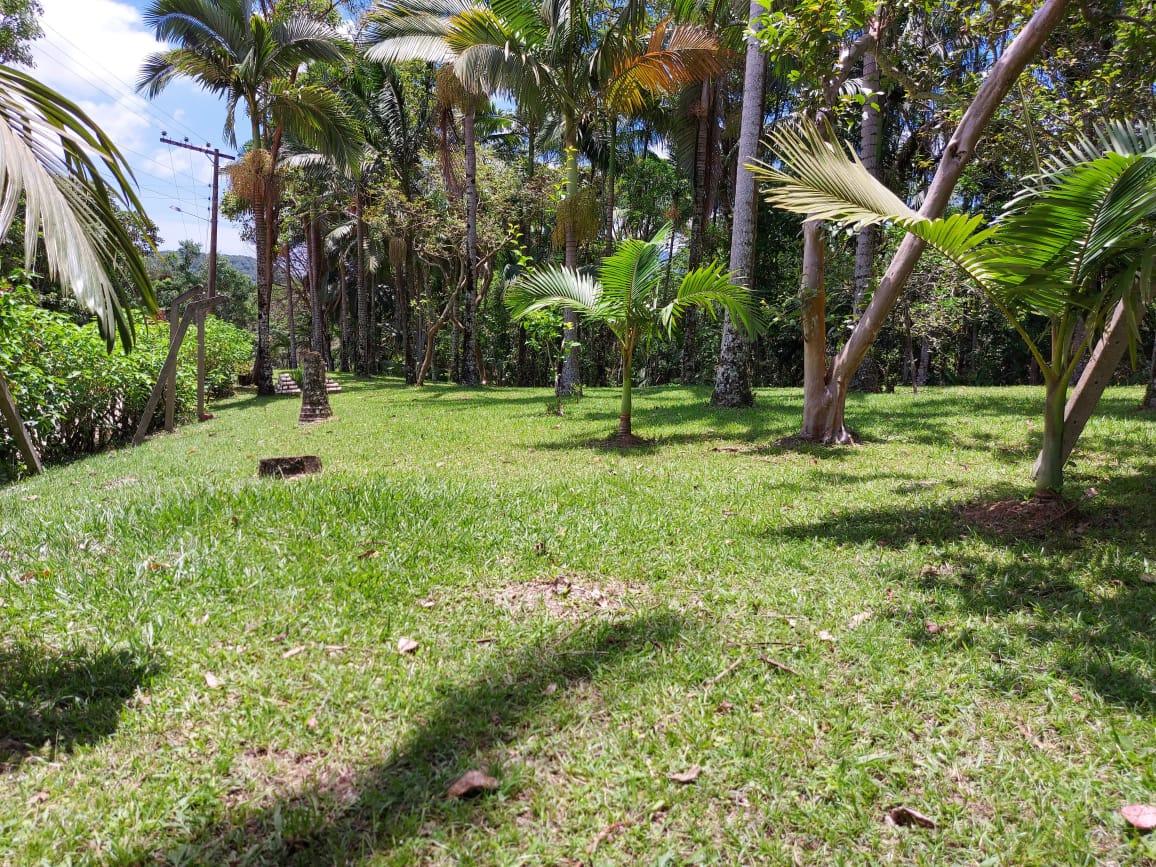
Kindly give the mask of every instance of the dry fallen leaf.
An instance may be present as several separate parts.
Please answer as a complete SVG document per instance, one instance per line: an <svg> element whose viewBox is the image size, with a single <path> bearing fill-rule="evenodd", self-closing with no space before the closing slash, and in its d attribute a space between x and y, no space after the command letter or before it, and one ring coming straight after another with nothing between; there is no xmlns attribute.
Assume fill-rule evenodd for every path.
<svg viewBox="0 0 1156 867"><path fill-rule="evenodd" d="M314 731L318 726L318 721L315 716L311 716L306 722L306 727Z"/></svg>
<svg viewBox="0 0 1156 867"><path fill-rule="evenodd" d="M1140 577L1140 582L1147 584L1156 584L1156 575L1149 573L1143 573Z"/></svg>
<svg viewBox="0 0 1156 867"><path fill-rule="evenodd" d="M499 786L498 780L476 769L468 771L453 783L447 791L447 797L454 798L464 798L474 796L486 791L496 790Z"/></svg>
<svg viewBox="0 0 1156 867"><path fill-rule="evenodd" d="M543 693L545 695L551 695L557 692L558 688L557 683L551 682L544 688Z"/></svg>
<svg viewBox="0 0 1156 867"><path fill-rule="evenodd" d="M301 653L306 649L305 646L297 646L286 651L282 655L282 659L289 659Z"/></svg>
<svg viewBox="0 0 1156 867"><path fill-rule="evenodd" d="M414 639L406 637L400 637L397 643L397 649L400 654L409 654L414 652L419 648L419 643Z"/></svg>
<svg viewBox="0 0 1156 867"><path fill-rule="evenodd" d="M818 640L831 643L835 643L836 641L835 637L829 632L825 630L822 630L817 633Z"/></svg>
<svg viewBox="0 0 1156 867"><path fill-rule="evenodd" d="M28 804L31 806L42 803L48 800L49 796L48 791L39 791L28 799Z"/></svg>
<svg viewBox="0 0 1156 867"><path fill-rule="evenodd" d="M1156 829L1156 805L1146 804L1131 804L1123 807L1120 811L1126 821L1141 832L1146 833Z"/></svg>
<svg viewBox="0 0 1156 867"><path fill-rule="evenodd" d="M861 625L873 617L873 611L865 611L854 615L849 620L847 625L849 629L854 629Z"/></svg>
<svg viewBox="0 0 1156 867"><path fill-rule="evenodd" d="M361 560L370 559L378 557L380 552L376 549L371 548L362 552L357 558Z"/></svg>
<svg viewBox="0 0 1156 867"><path fill-rule="evenodd" d="M914 826L932 829L937 828L937 823L931 818L911 808L904 806L897 806L887 811L885 822L888 824L901 827Z"/></svg>
<svg viewBox="0 0 1156 867"><path fill-rule="evenodd" d="M668 779L680 784L689 784L695 782L701 774L701 766L695 765L683 772L676 772L668 774Z"/></svg>
<svg viewBox="0 0 1156 867"><path fill-rule="evenodd" d="M207 686L211 689L218 689L223 683L211 672L205 672L204 678Z"/></svg>
<svg viewBox="0 0 1156 867"><path fill-rule="evenodd" d="M943 627L939 624L932 620L927 620L924 625L927 633L931 635L936 635L942 632Z"/></svg>
<svg viewBox="0 0 1156 867"><path fill-rule="evenodd" d="M716 706L716 712L722 714L729 713L734 707L732 703L724 700Z"/></svg>
<svg viewBox="0 0 1156 867"><path fill-rule="evenodd" d="M418 600L418 606L425 608L431 608L436 606L437 602L435 599L428 597Z"/></svg>

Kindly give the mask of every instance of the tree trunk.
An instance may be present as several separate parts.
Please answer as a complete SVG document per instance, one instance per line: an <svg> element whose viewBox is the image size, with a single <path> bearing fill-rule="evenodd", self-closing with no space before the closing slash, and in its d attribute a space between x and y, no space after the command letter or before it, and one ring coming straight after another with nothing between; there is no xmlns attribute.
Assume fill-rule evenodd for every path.
<svg viewBox="0 0 1156 867"><path fill-rule="evenodd" d="M1065 461L1063 452L1066 382L1062 377L1056 378L1049 375L1045 385L1046 392L1043 440L1039 465L1035 481L1035 491L1038 497L1061 494L1063 483L1063 468Z"/></svg>
<svg viewBox="0 0 1156 867"><path fill-rule="evenodd" d="M964 169L971 159L980 136L1019 75L1062 19L1069 0L1046 0L990 70L948 144L924 200L920 215L931 218L941 216ZM921 240L909 234L900 245L852 334L835 360L823 391L805 392L804 431L810 429L823 442L840 442L849 439L844 424L847 385L858 369L896 303L925 246Z"/></svg>
<svg viewBox="0 0 1156 867"><path fill-rule="evenodd" d="M1152 356L1148 383L1144 399L1142 404L1142 408L1148 410L1156 410L1156 337L1154 335Z"/></svg>
<svg viewBox="0 0 1156 867"><path fill-rule="evenodd" d="M1110 383L1129 346L1129 332L1124 304L1120 302L1115 307L1076 384L1065 407L1063 448L1061 458L1065 464L1106 388ZM1037 459L1033 472L1033 477L1038 477L1043 459L1042 453Z"/></svg>
<svg viewBox="0 0 1156 867"><path fill-rule="evenodd" d="M753 290L754 243L757 230L757 190L753 177L746 167L756 156L763 123L766 59L757 40L749 35L747 41L743 93L749 97L743 101L735 183L735 196L729 267ZM750 378L750 344L724 313L719 360L715 372L715 385L711 400L712 405L726 407L744 407L753 405L754 399ZM765 10L761 0L751 0L749 15L752 29Z"/></svg>
<svg viewBox="0 0 1156 867"><path fill-rule="evenodd" d="M355 343L353 318L351 312L350 285L347 274L344 256L339 263L340 306L341 351L340 356L342 373L349 373L353 369L355 358Z"/></svg>
<svg viewBox="0 0 1156 867"><path fill-rule="evenodd" d="M370 300L366 277L365 236L365 225L363 217L363 192L359 181L354 202L356 257L356 314L357 344L355 356L355 370L358 375L367 377L370 373Z"/></svg>
<svg viewBox="0 0 1156 867"><path fill-rule="evenodd" d="M258 283L257 288L257 335L253 374L258 394L271 395L275 393L272 377L272 362L270 351L271 263L269 253L270 242L269 211L263 196L259 195L253 205L255 243L257 248Z"/></svg>
<svg viewBox="0 0 1156 867"><path fill-rule="evenodd" d="M563 312L564 326L563 347L564 359L556 387L557 396L569 396L576 393L580 384L580 376L577 314L567 307ZM567 201L574 203L579 191L576 119L568 113L564 120L565 132L567 191ZM572 269L577 269L577 238L574 215L570 213L565 230L565 267Z"/></svg>
<svg viewBox="0 0 1156 867"><path fill-rule="evenodd" d="M632 349L624 349L622 355L622 390L617 438L622 441L629 441L632 437Z"/></svg>
<svg viewBox="0 0 1156 867"><path fill-rule="evenodd" d="M709 182L711 148L713 140L712 127L717 126L715 118L717 102L711 78L702 81L698 111L693 186L693 203L690 240L688 254L688 270L693 270L701 264L705 251L708 216ZM680 358L680 382L685 385L694 383L697 372L697 348L698 312L692 309L685 315L682 326L682 344Z"/></svg>
<svg viewBox="0 0 1156 867"><path fill-rule="evenodd" d="M476 167L475 113L472 107L463 112L462 123L465 157L466 241L466 266L463 319L461 384L468 386L479 386L483 383L479 366L477 266L477 239L478 195Z"/></svg>
<svg viewBox="0 0 1156 867"><path fill-rule="evenodd" d="M29 473L35 475L43 472L43 464L34 442L21 416L17 405L9 389L4 375L0 371L0 414L12 437Z"/></svg>
<svg viewBox="0 0 1156 867"><path fill-rule="evenodd" d="M284 246L285 277L287 300L289 358L289 367L294 369L298 366L297 353L295 302L293 289L292 276L291 253L289 243Z"/></svg>
<svg viewBox="0 0 1156 867"><path fill-rule="evenodd" d="M927 335L923 335L920 340L919 362L916 376L918 385L922 387L927 385L930 377L930 341Z"/></svg>
<svg viewBox="0 0 1156 867"><path fill-rule="evenodd" d="M324 253L320 218L311 211L306 226L308 255L310 272L311 308L311 349L325 359L326 352L325 302Z"/></svg>
<svg viewBox="0 0 1156 867"><path fill-rule="evenodd" d="M808 220L803 227L804 245L800 294L804 351L804 418L802 434L803 439L822 439L826 428L825 416L815 416L808 413L808 409L822 405L819 396L827 389L827 380L824 261L825 257L825 238L821 222Z"/></svg>
<svg viewBox="0 0 1156 867"><path fill-rule="evenodd" d="M878 102L878 92L880 84L880 76L875 50L868 50L863 57L863 85L870 93L862 110L859 155L864 166L872 176L878 177L880 144L883 117ZM861 314L866 296L870 290L874 272L874 260L877 243L877 227L869 226L860 230L857 239L853 283L853 316L856 322Z"/></svg>

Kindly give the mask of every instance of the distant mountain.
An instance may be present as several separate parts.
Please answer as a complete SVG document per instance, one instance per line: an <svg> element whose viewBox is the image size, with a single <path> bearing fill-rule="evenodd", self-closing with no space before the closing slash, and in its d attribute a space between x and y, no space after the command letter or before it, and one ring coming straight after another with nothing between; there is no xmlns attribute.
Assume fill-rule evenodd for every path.
<svg viewBox="0 0 1156 867"><path fill-rule="evenodd" d="M219 259L227 262L238 271L255 282L257 278L257 260L254 256L219 253ZM207 255L202 253L197 260L196 267L201 268L207 260ZM160 255L176 254L175 249L174 250L160 251Z"/></svg>

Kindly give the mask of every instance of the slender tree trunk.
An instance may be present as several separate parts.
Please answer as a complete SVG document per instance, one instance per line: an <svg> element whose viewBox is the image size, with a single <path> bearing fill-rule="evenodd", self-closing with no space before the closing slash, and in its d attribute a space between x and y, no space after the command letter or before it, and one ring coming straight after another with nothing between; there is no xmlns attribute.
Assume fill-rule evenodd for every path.
<svg viewBox="0 0 1156 867"><path fill-rule="evenodd" d="M746 167L756 156L763 123L766 59L757 40L752 36L747 37L743 93L748 97L743 101L735 183L735 196L729 266L753 291L754 242L757 230L757 191L753 177ZM747 340L724 313L719 360L715 372L715 383L711 401L713 405L725 407L744 407L753 405L754 399L749 373L751 348ZM749 18L752 28L765 10L760 0L751 0Z"/></svg>
<svg viewBox="0 0 1156 867"><path fill-rule="evenodd" d="M354 325L352 313L352 301L350 297L350 283L347 272L344 257L339 262L339 273L341 306L340 310L341 322L341 369L343 373L349 373L353 369L356 353L355 348Z"/></svg>
<svg viewBox="0 0 1156 867"><path fill-rule="evenodd" d="M1125 306L1122 302L1116 305L1076 384L1072 390L1065 409L1062 460L1066 462L1106 388L1110 383L1126 352L1129 344L1129 330ZM1041 454L1037 459L1033 472L1033 477L1038 477L1043 459ZM1038 364L1033 368L1038 371Z"/></svg>
<svg viewBox="0 0 1156 867"><path fill-rule="evenodd" d="M355 194L354 205L356 257L356 327L357 331L355 361L355 371L360 376L368 376L370 372L370 300L366 277L365 246L365 225L363 217L364 204L362 187L359 180Z"/></svg>
<svg viewBox="0 0 1156 867"><path fill-rule="evenodd" d="M253 374L258 394L263 395L275 394L272 379L272 360L270 354L271 271L268 250L270 242L270 235L268 221L268 207L260 195L253 205L255 241L257 248L258 286L257 287L257 335Z"/></svg>
<svg viewBox="0 0 1156 867"><path fill-rule="evenodd" d="M324 256L320 219L317 214L311 211L307 219L306 230L308 241L309 264L310 268L311 310L312 321L311 328L311 349L326 359L325 301Z"/></svg>
<svg viewBox="0 0 1156 867"><path fill-rule="evenodd" d="M1063 487L1064 447L1064 428L1066 385L1065 379L1048 374L1046 378L1045 387L1046 391L1043 441L1038 469L1035 481L1035 491L1038 496L1059 495Z"/></svg>
<svg viewBox="0 0 1156 867"><path fill-rule="evenodd" d="M875 50L866 51L863 58L863 84L871 92L862 110L859 156L864 166L873 176L878 177L882 119L878 98L880 76ZM877 227L871 226L860 230L857 239L854 269L853 298L853 315L856 322L861 314L865 299L870 290L874 272L874 260L877 243Z"/></svg>
<svg viewBox="0 0 1156 867"><path fill-rule="evenodd" d="M688 271L700 266L705 253L706 235L709 213L708 201L710 197L710 164L714 139L713 128L717 126L716 118L717 104L712 79L706 79L701 84L696 138L693 188L693 203L690 240L688 254ZM690 310L684 318L682 326L682 343L680 359L680 380L684 385L693 383L697 373L697 345L698 315L696 310Z"/></svg>
<svg viewBox="0 0 1156 867"><path fill-rule="evenodd" d="M461 384L469 386L478 386L482 384L482 377L477 360L479 355L478 328L477 249L478 193L476 174L475 112L470 106L463 114L462 123L465 158L466 237L466 269L464 293L462 364Z"/></svg>
<svg viewBox="0 0 1156 867"><path fill-rule="evenodd" d="M804 351L804 406L819 399L827 387L825 284L824 269L825 261L825 240L822 223L809 220L803 225L804 245L800 294ZM802 436L806 439L822 439L824 431L820 425L808 426L813 420L805 415Z"/></svg>
<svg viewBox="0 0 1156 867"><path fill-rule="evenodd" d="M617 437L621 441L629 441L632 437L632 364L633 348L624 348L622 352L622 389Z"/></svg>
<svg viewBox="0 0 1156 867"><path fill-rule="evenodd" d="M257 302L257 336L253 375L259 395L275 395L272 372L270 320L273 276L273 252L276 236L276 220L277 210L273 185L276 163L276 144L269 152L270 165L262 167L266 174L255 183L256 194L252 203L258 271ZM263 147L264 139L262 133L259 113L251 102L249 109L252 126L252 139L256 146Z"/></svg>
<svg viewBox="0 0 1156 867"><path fill-rule="evenodd" d="M1045 0L1041 6L989 71L946 148L920 210L922 216L933 218L942 215L958 180L974 153L978 140L1011 87L1064 16L1069 0ZM869 303L847 342L835 359L824 390L805 393L803 429L814 433L815 438L827 442L843 442L849 439L844 423L847 386L858 369L896 303L925 246L923 242L912 235L907 235L892 259Z"/></svg>
<svg viewBox="0 0 1156 867"><path fill-rule="evenodd" d="M1156 410L1156 336L1154 336L1151 362L1148 382L1144 399L1142 404L1142 408L1148 410Z"/></svg>
<svg viewBox="0 0 1156 867"><path fill-rule="evenodd" d="M905 367L914 394L918 394L920 384L918 380L913 338L912 331L913 326L910 314L910 307L905 297L903 303L904 331Z"/></svg>
<svg viewBox="0 0 1156 867"><path fill-rule="evenodd" d="M284 249L285 276L287 300L289 358L289 367L294 369L298 366L295 305L292 276L291 253L290 246L287 242Z"/></svg>
<svg viewBox="0 0 1156 867"><path fill-rule="evenodd" d="M576 393L580 384L580 376L577 315L571 308L563 310L564 328L563 348L565 356L556 388L558 396L569 396ZM579 191L576 119L568 113L564 119L565 127L564 135L566 152L567 200L574 205ZM577 236L575 222L575 213L570 213L565 229L565 267L572 269L577 269Z"/></svg>

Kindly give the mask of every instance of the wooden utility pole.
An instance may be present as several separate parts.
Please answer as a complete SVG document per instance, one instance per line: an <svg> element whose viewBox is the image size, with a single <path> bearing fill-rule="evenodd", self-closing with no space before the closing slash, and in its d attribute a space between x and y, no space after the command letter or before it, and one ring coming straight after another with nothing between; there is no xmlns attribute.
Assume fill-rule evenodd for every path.
<svg viewBox="0 0 1156 867"><path fill-rule="evenodd" d="M222 153L219 149L207 146L203 148L189 144L187 140L180 142L167 138L167 132L163 132L161 142L168 145L207 155L213 160L210 230L210 244L208 254L208 272L207 301L215 299L217 292L219 197L220 164L222 159L235 160L235 156ZM205 317L212 304L199 309L196 321L198 346L197 355L197 419L203 421L207 419L205 408ZM175 365L171 368L166 403L166 430L172 431L172 418L175 399ZM174 324L170 322L170 336Z"/></svg>

